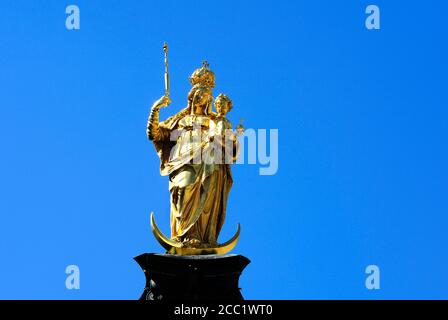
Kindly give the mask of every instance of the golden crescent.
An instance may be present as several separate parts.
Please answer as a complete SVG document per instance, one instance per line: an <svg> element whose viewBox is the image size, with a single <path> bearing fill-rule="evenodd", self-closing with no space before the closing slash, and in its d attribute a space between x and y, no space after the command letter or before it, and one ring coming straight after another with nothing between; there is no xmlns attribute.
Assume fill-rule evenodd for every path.
<svg viewBox="0 0 448 320"><path fill-rule="evenodd" d="M237 230L234 236L230 239L224 243L216 247L204 248L199 248L183 247L181 243L173 240L165 236L160 230L155 221L154 214L152 211L150 222L152 231L156 239L159 243L163 247L168 251L166 252L171 254L186 255L196 255L219 254L225 254L231 251L236 245L239 239L240 233L240 224L238 224Z"/></svg>

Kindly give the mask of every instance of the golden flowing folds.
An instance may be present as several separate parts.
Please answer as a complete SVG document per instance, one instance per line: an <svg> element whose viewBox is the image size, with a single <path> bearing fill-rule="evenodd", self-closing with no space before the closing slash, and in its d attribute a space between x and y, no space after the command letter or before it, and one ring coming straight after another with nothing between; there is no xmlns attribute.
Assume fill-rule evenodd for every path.
<svg viewBox="0 0 448 320"><path fill-rule="evenodd" d="M157 240L169 253L185 255L194 254L223 254L233 249L239 239L240 225L236 234L228 241L221 245L218 244L218 237L226 217L226 209L229 193L233 183L230 164L237 158L239 146L236 134L232 132L230 122L225 116L232 107L232 101L221 93L214 102L217 113L212 110L213 101L212 90L215 84L215 76L206 63L191 75L190 80L193 86L188 95L188 106L163 122L158 121L160 108L171 103L167 94L154 103L148 120L147 135L154 145L160 160L160 175L169 177L170 204L170 220L171 238L169 239L161 233L155 222L154 215L151 215L151 228Z"/></svg>

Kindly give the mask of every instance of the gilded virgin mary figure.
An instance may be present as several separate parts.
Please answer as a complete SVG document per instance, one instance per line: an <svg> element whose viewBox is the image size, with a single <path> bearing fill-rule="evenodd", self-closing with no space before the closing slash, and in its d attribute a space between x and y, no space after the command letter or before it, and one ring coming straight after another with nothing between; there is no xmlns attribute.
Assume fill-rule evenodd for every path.
<svg viewBox="0 0 448 320"><path fill-rule="evenodd" d="M159 112L162 106L167 106L171 102L168 96L164 96L153 104L147 126L147 136L153 143L160 159L160 175L169 177L170 207L170 219L171 239L184 247L197 248L208 248L217 246L218 236L225 220L227 200L233 183L230 165L222 158L225 153L217 152L216 144L223 148L229 145L230 138L232 161L236 159L238 148L237 139L232 135L223 144L222 133L215 131L218 116L212 109L213 98L212 91L215 85L215 76L205 63L201 68L197 69L189 78L193 88L189 91L187 106L176 114L163 121L159 121Z"/></svg>

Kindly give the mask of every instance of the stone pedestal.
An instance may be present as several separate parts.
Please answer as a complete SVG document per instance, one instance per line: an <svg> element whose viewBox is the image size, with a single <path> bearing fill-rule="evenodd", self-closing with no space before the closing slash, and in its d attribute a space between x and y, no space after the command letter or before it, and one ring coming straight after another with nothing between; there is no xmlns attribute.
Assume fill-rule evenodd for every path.
<svg viewBox="0 0 448 320"><path fill-rule="evenodd" d="M186 256L163 254L146 253L134 258L143 270L146 277L146 286L139 300L195 300L206 301L229 300L244 300L238 284L239 278L243 270L251 261L244 256L232 254L222 255L208 255Z"/></svg>

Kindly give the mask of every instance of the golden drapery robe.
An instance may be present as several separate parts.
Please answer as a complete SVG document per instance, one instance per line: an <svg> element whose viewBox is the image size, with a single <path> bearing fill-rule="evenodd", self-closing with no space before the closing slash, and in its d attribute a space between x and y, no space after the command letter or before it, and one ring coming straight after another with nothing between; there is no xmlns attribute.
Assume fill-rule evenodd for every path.
<svg viewBox="0 0 448 320"><path fill-rule="evenodd" d="M233 183L230 165L223 162L215 161L215 157L223 156L215 152L213 142L215 119L214 115L208 116L191 115L184 110L176 115L159 124L157 131L152 139L161 161L161 175L169 175L169 189L171 196L170 218L171 234L172 239L191 245L213 246L217 244L218 236L224 222L226 214L226 206L229 193Z"/></svg>

